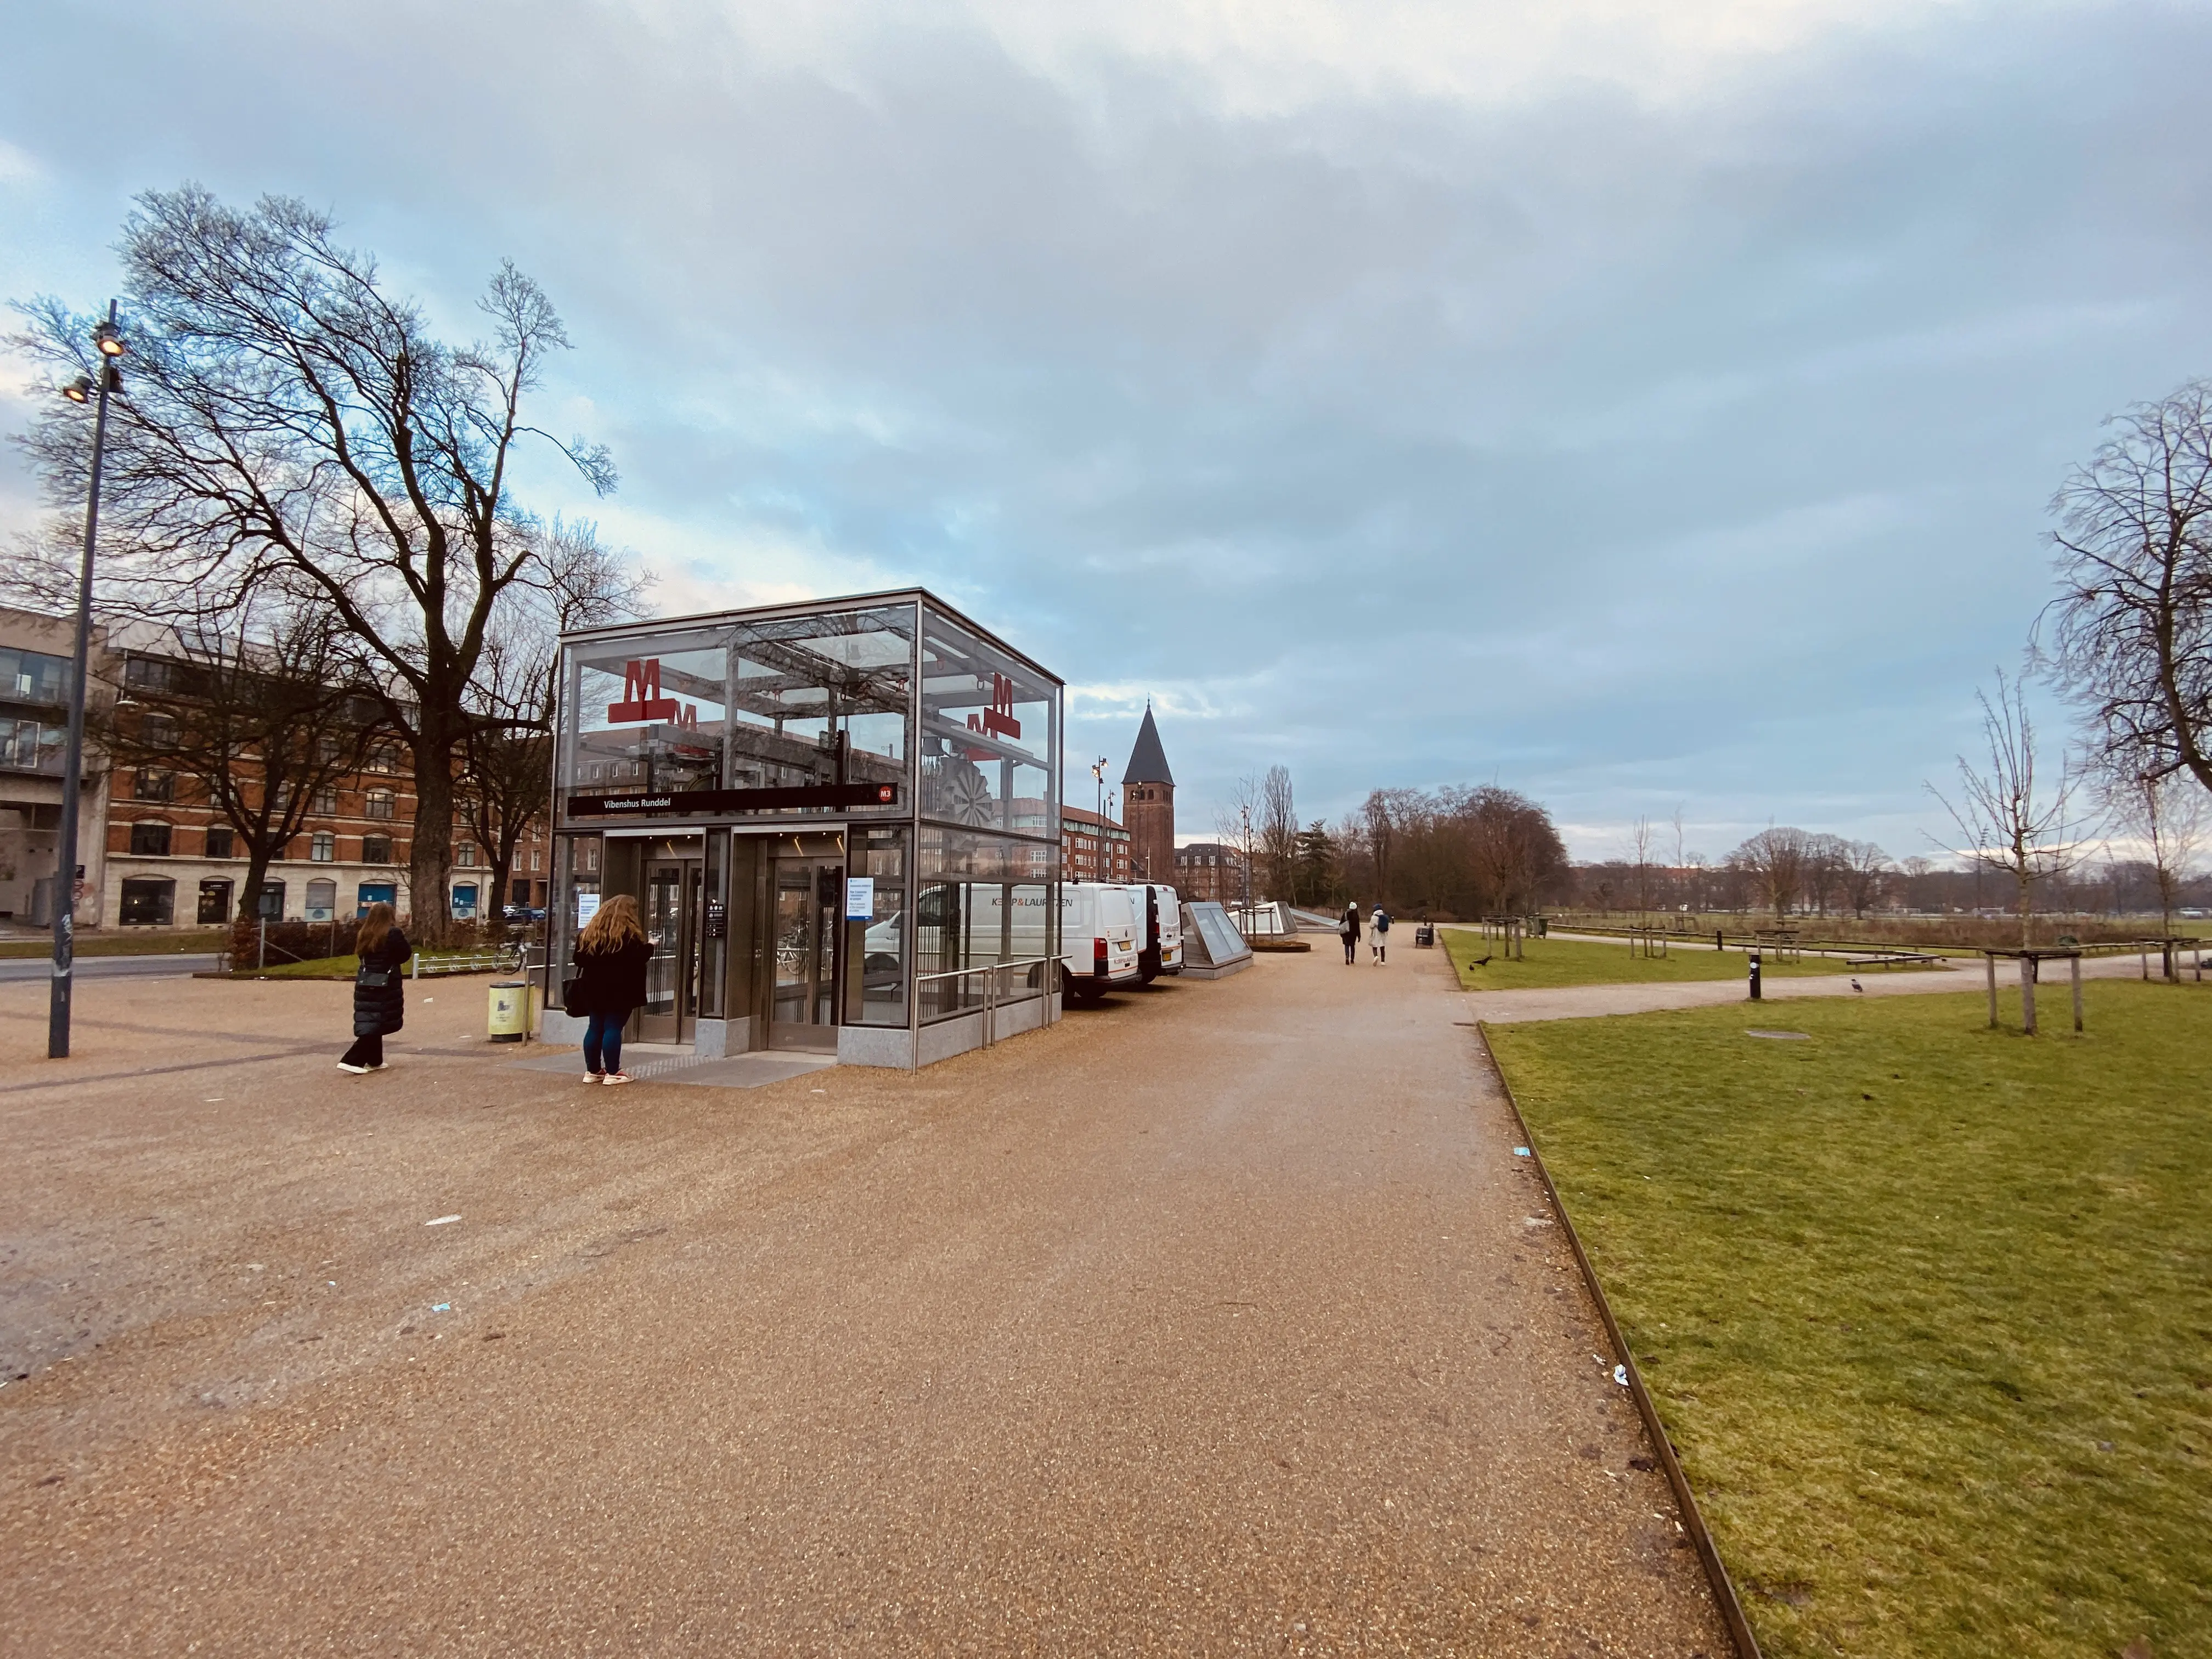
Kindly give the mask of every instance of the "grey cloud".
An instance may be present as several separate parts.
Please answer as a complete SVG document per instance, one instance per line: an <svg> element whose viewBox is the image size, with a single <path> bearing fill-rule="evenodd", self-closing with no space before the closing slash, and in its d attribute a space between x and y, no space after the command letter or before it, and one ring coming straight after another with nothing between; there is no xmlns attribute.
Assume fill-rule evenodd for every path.
<svg viewBox="0 0 2212 1659"><path fill-rule="evenodd" d="M1967 11L1908 29L1828 36L1682 102L1570 83L1510 105L1350 93L1263 117L1227 114L1196 74L1100 56L1077 85L1041 76L955 19L874 29L832 69L763 61L702 9L649 29L605 7L139 9L112 123L73 122L53 69L82 58L84 20L43 15L6 78L3 137L41 158L106 238L130 190L194 175L233 195L285 189L327 204L460 325L481 275L511 252L556 294L581 348L560 372L622 460L630 522L829 550L947 592L1079 683L1156 688L1212 714L1170 720L1164 733L1198 825L1235 774L1285 760L1311 812L1340 811L1370 787L1498 777L1592 824L1687 803L1717 841L1777 817L1910 843L1990 663L2011 660L2043 593L2042 501L2106 411L2203 368L2209 164L2192 130L2212 23L2185 7ZM1077 710L1069 754L1125 753L1134 720L1128 705Z"/></svg>

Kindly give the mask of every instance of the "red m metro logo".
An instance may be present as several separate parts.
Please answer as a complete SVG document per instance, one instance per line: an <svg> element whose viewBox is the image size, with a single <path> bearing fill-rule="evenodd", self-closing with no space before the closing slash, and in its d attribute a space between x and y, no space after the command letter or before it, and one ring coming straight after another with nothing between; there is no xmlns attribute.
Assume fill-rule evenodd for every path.
<svg viewBox="0 0 2212 1659"><path fill-rule="evenodd" d="M607 708L607 720L613 724L628 724L678 720L680 708L676 699L660 696L661 662L658 659L629 661L625 665L623 700Z"/></svg>
<svg viewBox="0 0 2212 1659"><path fill-rule="evenodd" d="M968 724L971 730L1018 740L1022 733L1021 725L1013 716L1014 687L1010 678L994 672L992 677L992 705L980 715L969 715Z"/></svg>

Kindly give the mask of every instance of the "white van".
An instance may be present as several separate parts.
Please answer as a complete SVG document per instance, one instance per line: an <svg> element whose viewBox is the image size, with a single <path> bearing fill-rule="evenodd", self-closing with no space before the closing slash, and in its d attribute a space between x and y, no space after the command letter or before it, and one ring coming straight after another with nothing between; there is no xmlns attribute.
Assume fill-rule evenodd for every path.
<svg viewBox="0 0 2212 1659"><path fill-rule="evenodd" d="M1061 884L1062 981L1067 999L1091 1003L1115 985L1133 985L1142 982L1140 963L1143 912L1142 889L1105 884L1069 883Z"/></svg>
<svg viewBox="0 0 2212 1659"><path fill-rule="evenodd" d="M1161 883L1136 884L1130 889L1137 906L1139 926L1139 974L1146 983L1163 974L1179 975L1182 968L1181 903L1176 890Z"/></svg>

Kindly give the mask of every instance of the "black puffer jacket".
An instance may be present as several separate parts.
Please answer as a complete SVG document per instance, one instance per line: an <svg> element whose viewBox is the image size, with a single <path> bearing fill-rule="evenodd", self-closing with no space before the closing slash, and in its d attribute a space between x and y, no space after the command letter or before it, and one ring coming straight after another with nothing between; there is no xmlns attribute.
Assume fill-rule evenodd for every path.
<svg viewBox="0 0 2212 1659"><path fill-rule="evenodd" d="M354 1035L357 1037L394 1035L403 1028L406 985L402 968L413 952L402 931L393 927L376 950L362 958L357 971L354 995Z"/></svg>
<svg viewBox="0 0 2212 1659"><path fill-rule="evenodd" d="M574 958L578 985L568 1011L578 1015L600 1014L623 1016L646 1002L647 965L653 954L653 945L643 939L632 939L611 951L586 951L580 947Z"/></svg>

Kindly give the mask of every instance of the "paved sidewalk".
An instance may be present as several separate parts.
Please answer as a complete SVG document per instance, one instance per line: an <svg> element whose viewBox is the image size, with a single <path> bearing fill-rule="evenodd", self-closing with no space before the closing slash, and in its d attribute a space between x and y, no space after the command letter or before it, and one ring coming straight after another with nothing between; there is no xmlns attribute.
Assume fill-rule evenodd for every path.
<svg viewBox="0 0 2212 1659"><path fill-rule="evenodd" d="M1467 1018L1496 1024L1528 1023L1737 1004L1751 1008L1743 980L1642 984L1618 984L1466 993ZM1986 972L1979 958L1951 969L1866 969L1855 975L1769 977L1763 982L1763 1003L1810 997L1886 996L1951 993L1986 994ZM2069 982L2063 964L2046 964L2046 977L2038 983L2038 1012L2045 1020L2060 1018L2068 1007ZM2136 957L2106 957L2083 960L2083 979L2138 978L2142 969ZM2008 1018L2017 1018L2019 988L2016 965L2000 963L1998 986L2001 1008Z"/></svg>
<svg viewBox="0 0 2212 1659"><path fill-rule="evenodd" d="M1318 953L1267 957L1234 979L1162 986L915 1076L836 1068L739 1091L646 1081L623 1091L582 1088L481 1042L481 983L425 985L386 1074L337 1074L347 985L103 982L80 989L80 1060L47 1069L39 993L1 987L0 1341L10 1380L0 1392L0 1586L14 1654L332 1653L1414 1653L1722 1656L1728 1648L1632 1407L1611 1379L1599 1328L1437 955L1355 970Z"/></svg>

